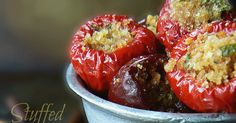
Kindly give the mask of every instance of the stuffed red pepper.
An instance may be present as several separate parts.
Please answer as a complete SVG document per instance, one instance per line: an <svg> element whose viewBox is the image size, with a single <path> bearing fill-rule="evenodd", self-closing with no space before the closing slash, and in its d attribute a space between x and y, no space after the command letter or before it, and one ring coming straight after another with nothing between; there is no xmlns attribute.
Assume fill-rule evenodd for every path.
<svg viewBox="0 0 236 123"><path fill-rule="evenodd" d="M228 0L166 0L166 1L163 7L160 12L159 18L157 26L158 37L161 42L163 43L166 48L167 51L171 51L173 47L176 43L178 39L182 37L184 35L203 25L215 20L221 20L222 18L228 20L228 19L232 20L232 14L229 12L232 8Z"/></svg>
<svg viewBox="0 0 236 123"><path fill-rule="evenodd" d="M221 21L217 22L214 22L203 27L185 36L180 40L174 48L168 63L164 66L167 73L167 77L172 88L174 92L181 101L194 110L201 112L230 112L228 113L236 112L236 23L231 21Z"/></svg>
<svg viewBox="0 0 236 123"><path fill-rule="evenodd" d="M71 48L71 61L76 71L85 82L90 89L94 91L99 93L106 92L113 77L120 68L120 67L133 58L142 55L155 53L157 51L156 40L155 35L150 31L142 26L137 24L134 20L126 16L112 15L105 15L96 17L82 26L80 28L74 36Z"/></svg>

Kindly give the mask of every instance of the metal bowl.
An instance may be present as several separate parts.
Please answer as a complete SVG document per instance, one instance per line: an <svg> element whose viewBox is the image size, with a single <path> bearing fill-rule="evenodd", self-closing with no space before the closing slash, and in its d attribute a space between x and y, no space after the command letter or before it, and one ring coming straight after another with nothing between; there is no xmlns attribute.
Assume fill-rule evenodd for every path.
<svg viewBox="0 0 236 123"><path fill-rule="evenodd" d="M192 123L207 122L236 122L236 114L214 113L175 113L163 112L144 110L124 106L108 101L97 96L88 91L83 85L81 78L78 77L73 69L72 65L69 65L69 66L66 73L66 79L70 89L71 89L78 95L82 98L83 105L87 118L90 123L152 123L156 122L161 123L184 123L188 122Z"/></svg>

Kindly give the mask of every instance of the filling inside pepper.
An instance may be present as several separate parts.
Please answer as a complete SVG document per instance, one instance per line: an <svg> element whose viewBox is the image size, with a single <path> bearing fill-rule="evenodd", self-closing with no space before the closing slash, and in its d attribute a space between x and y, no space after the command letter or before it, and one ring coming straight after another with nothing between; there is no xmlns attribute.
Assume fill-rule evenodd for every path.
<svg viewBox="0 0 236 123"><path fill-rule="evenodd" d="M114 22L106 24L105 24L101 27L94 26L94 31L92 35L91 36L88 32L86 35L83 42L84 47L86 47L86 46L93 49L100 50L105 51L103 52L109 53L114 51L125 46L130 42L131 42L133 38L131 33L130 32L129 28L128 30L128 25L130 22L131 21L127 19L120 22Z"/></svg>
<svg viewBox="0 0 236 123"><path fill-rule="evenodd" d="M236 77L236 31L235 31L230 34L226 34L226 33L222 31L215 34L210 34L206 33L198 36L196 40L192 42L192 38L187 38L185 44L186 42L189 46L186 55L182 57L178 63L177 64L178 69L182 68L186 70L191 76L195 77L197 81L202 82L203 87L209 87L211 83L212 84L218 85L223 84L227 84L227 82L231 79L235 77Z"/></svg>
<svg viewBox="0 0 236 123"><path fill-rule="evenodd" d="M156 68L157 70L157 66L153 65L155 66L149 66L147 69L147 65L145 68L142 64L137 64L137 67L136 65L138 72L137 70L137 74L135 74L135 78L144 84L145 82L147 86L148 85L152 86L155 85L157 86L159 84L161 77L161 75L157 72Z"/></svg>
<svg viewBox="0 0 236 123"><path fill-rule="evenodd" d="M156 30L158 18L158 15L152 16L154 15L148 15L146 19L146 24L147 28L153 32L155 34L156 34Z"/></svg>
<svg viewBox="0 0 236 123"><path fill-rule="evenodd" d="M195 29L201 25L204 24L208 23L208 22L221 19L222 12L231 10L231 6L228 0L172 0L171 3L170 8L171 6L170 14L171 12L171 17L179 23L181 27L186 27L188 31L193 31L191 30Z"/></svg>
<svg viewBox="0 0 236 123"><path fill-rule="evenodd" d="M153 100L157 100L153 102L158 102L157 104L155 103L156 106L158 106L158 110L173 111L175 110L175 104L177 100L172 92L169 87L168 83L164 82L165 79L161 77L165 73L161 73L164 71L160 68L162 67L155 64L149 62L149 61L145 61L142 63L136 64L136 67L132 69L131 67L131 71L136 71L133 76L134 80L138 80L139 83L142 89L141 91L143 92L142 95L145 102L152 102Z"/></svg>

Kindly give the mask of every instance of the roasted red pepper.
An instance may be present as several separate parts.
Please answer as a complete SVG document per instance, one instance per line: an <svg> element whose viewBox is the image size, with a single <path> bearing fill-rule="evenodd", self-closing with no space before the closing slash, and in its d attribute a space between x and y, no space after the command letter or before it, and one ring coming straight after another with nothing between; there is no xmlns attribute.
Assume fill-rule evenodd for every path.
<svg viewBox="0 0 236 123"><path fill-rule="evenodd" d="M113 77L117 72L120 68L122 66L127 62L133 58L143 55L157 53L157 44L155 36L152 32L142 26L138 24L132 19L126 16L110 15L100 16L96 17L84 25L80 27L80 28L74 36L71 48L71 61L75 70L85 82L89 88L98 93L107 92L109 86L110 81L111 83ZM123 46L112 51L107 52L104 50L93 48L95 46L85 45L84 44L86 36L91 36L105 28L108 28L105 31L105 36L109 41L112 36L118 35L109 30L114 26L121 26L120 30L124 29L131 35L130 40L127 44ZM100 43L99 36L97 42ZM103 48L102 44L98 46Z"/></svg>
<svg viewBox="0 0 236 123"><path fill-rule="evenodd" d="M231 7L227 0L210 0L206 1L200 0L191 1L179 0L166 0L160 12L160 13L157 26L158 38L163 44L168 52L172 50L173 46L175 45L179 38L183 37L182 36L191 32L202 25L212 21L224 19L225 20L234 20L232 19L236 16L231 11L230 13Z"/></svg>
<svg viewBox="0 0 236 123"><path fill-rule="evenodd" d="M191 48L187 39L192 39L194 43L197 40L199 40L197 36L207 34L212 35L216 34L220 37L225 34L229 37L228 33L232 35L231 33L236 31L236 23L231 21L222 21L218 22L214 22L195 31L183 37L177 44L174 48L171 54L171 58L166 66L167 77L172 88L174 92L181 101L194 110L201 112L230 112L228 113L236 112L236 77L231 77L228 81L223 84L218 84L220 85L210 83L208 86L204 85L204 81L197 78L204 75L204 74L200 76L198 72L195 78L187 68L182 67L177 63L181 63L181 59L185 57L186 61L190 60L190 55L188 49ZM232 50L228 49L225 56L222 50L222 58L223 58L228 55L232 55L236 49ZM208 68L207 64L203 64L207 71L209 71L213 68ZM216 60L214 64L218 64L219 60ZM209 57L210 59L214 59L214 57ZM208 54L212 55L209 50ZM198 44L197 46L199 47L202 45ZM210 46L218 45L213 43L214 44ZM214 38L212 42L216 41ZM231 66L230 69L234 69ZM172 69L167 69L169 67ZM200 54L202 53L204 52L200 52ZM199 55L199 59L201 58ZM197 49L192 49L195 50Z"/></svg>

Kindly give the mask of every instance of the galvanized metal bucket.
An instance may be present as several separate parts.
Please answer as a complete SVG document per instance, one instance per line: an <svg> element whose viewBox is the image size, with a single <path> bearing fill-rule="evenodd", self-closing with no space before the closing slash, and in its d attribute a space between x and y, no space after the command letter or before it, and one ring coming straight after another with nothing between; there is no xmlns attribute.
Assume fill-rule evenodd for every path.
<svg viewBox="0 0 236 123"><path fill-rule="evenodd" d="M66 73L66 79L70 89L72 89L77 95L81 97L86 115L89 122L90 123L155 123L184 123L188 122L192 123L207 122L207 123L212 122L225 122L236 123L236 114L214 113L173 113L165 112L151 111L138 109L124 106L114 103L111 102L101 98L89 92L83 85L81 80L76 74L73 69L72 65L69 65L69 66Z"/></svg>

